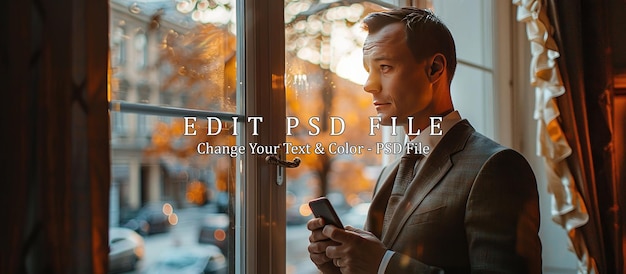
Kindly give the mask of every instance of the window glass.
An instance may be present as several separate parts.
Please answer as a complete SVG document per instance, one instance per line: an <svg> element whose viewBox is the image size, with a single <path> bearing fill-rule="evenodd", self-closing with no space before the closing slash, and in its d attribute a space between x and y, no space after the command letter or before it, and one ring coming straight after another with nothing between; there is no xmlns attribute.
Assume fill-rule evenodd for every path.
<svg viewBox="0 0 626 274"><path fill-rule="evenodd" d="M171 1L158 0L138 2L123 0L111 0L111 24L112 78L111 99L143 104L162 105L208 111L236 112L236 45L234 0L204 1L191 0ZM123 86L115 86L116 81L124 79L129 96L125 99L116 97ZM145 88L153 91L150 95L143 94ZM126 58L133 64L127 64ZM171 99L163 100L170 95Z"/></svg>
<svg viewBox="0 0 626 274"><path fill-rule="evenodd" d="M494 117L493 119L494 103L493 96L489 96L493 91L493 73L469 66L460 63L457 67L454 79L451 86L451 95L456 109L460 112L462 116L470 121L475 129L483 134L493 138L494 134Z"/></svg>
<svg viewBox="0 0 626 274"><path fill-rule="evenodd" d="M493 5L492 1L477 1L449 0L447 1L432 1L432 7L435 12L447 25L455 39L457 54L457 58L489 69L493 68L493 64L492 60L494 55L493 48Z"/></svg>
<svg viewBox="0 0 626 274"><path fill-rule="evenodd" d="M235 188L236 162L240 154L232 148L238 143L231 117L238 117L236 102L236 44L234 3L229 0L132 1L122 0L110 0L111 12L111 85L110 89L111 121L111 138L110 243L109 264L110 272L121 273L225 273L234 266L234 216L230 201Z"/></svg>
<svg viewBox="0 0 626 274"><path fill-rule="evenodd" d="M373 11L382 10L381 6L366 1L350 4L339 2L332 5L325 1L287 1L285 3L286 114L288 123L286 141L295 148L288 157L299 157L303 160L299 168L287 170L286 203L286 253L287 273L317 273L315 265L310 261L307 249L309 233L304 224L312 217L307 201L320 196L328 196L346 226L362 227L371 197L374 184L381 167L382 152L376 152L376 143L383 140L384 130L376 130L375 135L369 136L370 118L377 116L372 104L371 95L363 91L362 85L367 76L362 64L362 48L366 33L362 28L360 22L364 16ZM324 152L317 150L320 145Z"/></svg>
<svg viewBox="0 0 626 274"><path fill-rule="evenodd" d="M458 64L451 87L451 92L454 105L459 111L463 118L467 118L478 131L493 139L496 135L496 125L494 119L496 112L496 94L494 90L494 71L493 67L494 51L494 28L493 1L472 1L452 0L450 1L431 1L431 6L434 11L448 26L455 40ZM496 92L506 93L506 90L500 90Z"/></svg>

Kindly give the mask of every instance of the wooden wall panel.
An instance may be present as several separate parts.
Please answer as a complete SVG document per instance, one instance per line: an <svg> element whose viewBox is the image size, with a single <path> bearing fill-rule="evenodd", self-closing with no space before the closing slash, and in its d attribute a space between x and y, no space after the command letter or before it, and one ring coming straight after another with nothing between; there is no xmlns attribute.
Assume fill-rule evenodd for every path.
<svg viewBox="0 0 626 274"><path fill-rule="evenodd" d="M108 148L109 130L107 91L108 35L108 1L61 0L57 1L4 1L0 4L2 40L0 51L2 82L6 88L2 95L6 96L2 110L3 143L2 166L5 181L0 199L9 230L1 232L3 253L0 273L106 273L108 253L108 206L110 157Z"/></svg>

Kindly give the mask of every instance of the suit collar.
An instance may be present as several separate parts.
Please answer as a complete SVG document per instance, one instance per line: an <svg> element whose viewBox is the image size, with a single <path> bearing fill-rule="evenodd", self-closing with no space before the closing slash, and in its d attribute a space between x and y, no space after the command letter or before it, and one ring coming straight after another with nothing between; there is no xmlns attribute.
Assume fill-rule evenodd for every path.
<svg viewBox="0 0 626 274"><path fill-rule="evenodd" d="M433 148L436 148L438 144L442 139L451 129L455 125L462 120L460 115L458 111L454 111L442 117L440 122L434 128L432 124L421 131L421 134L416 136L411 140L409 142L416 144L419 144L415 147L429 147L431 150L423 154L426 159L429 156ZM430 119L437 118L439 117L431 117ZM414 149L413 152L417 152Z"/></svg>

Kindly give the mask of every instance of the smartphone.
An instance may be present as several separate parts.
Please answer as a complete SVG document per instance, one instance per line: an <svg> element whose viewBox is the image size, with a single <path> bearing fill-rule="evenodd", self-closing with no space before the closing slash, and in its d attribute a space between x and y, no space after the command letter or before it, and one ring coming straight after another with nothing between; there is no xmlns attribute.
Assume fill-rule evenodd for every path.
<svg viewBox="0 0 626 274"><path fill-rule="evenodd" d="M326 224L331 224L339 228L344 228L344 227L336 212L330 202L326 197L320 197L309 201L309 205L315 217L320 217L324 219Z"/></svg>

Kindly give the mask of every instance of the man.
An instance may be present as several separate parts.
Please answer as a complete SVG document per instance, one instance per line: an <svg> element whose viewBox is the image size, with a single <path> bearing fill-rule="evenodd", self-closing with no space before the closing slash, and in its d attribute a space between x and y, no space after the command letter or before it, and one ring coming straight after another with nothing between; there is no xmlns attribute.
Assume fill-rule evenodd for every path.
<svg viewBox="0 0 626 274"><path fill-rule="evenodd" d="M414 157L409 156L416 150L407 149L408 155L384 168L378 180L364 230L348 227L344 230L331 225L325 226L323 219L315 218L307 222L307 228L311 230L309 250L311 260L325 273L541 273L541 245L537 234L539 225L538 195L534 174L523 156L513 150L503 147L475 131L454 109L450 94L450 87L456 64L454 41L447 27L430 11L413 8L403 8L368 15L364 21L364 27L369 33L363 48L363 63L369 75L363 89L373 95L373 103L383 124L390 125L393 117L404 126L406 133L421 130L419 135L409 135L410 143L429 147L430 151ZM443 117L440 123L431 126L431 117Z"/></svg>

